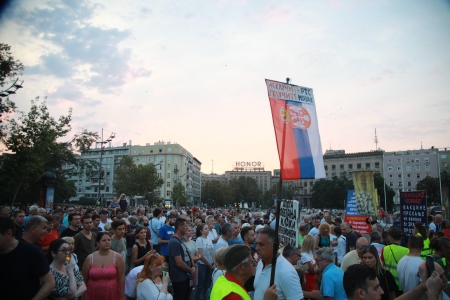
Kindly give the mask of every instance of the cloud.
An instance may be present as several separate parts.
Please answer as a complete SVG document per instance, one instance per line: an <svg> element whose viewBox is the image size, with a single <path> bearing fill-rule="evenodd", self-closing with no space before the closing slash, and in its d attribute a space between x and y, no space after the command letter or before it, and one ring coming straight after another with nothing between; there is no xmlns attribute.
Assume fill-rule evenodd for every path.
<svg viewBox="0 0 450 300"><path fill-rule="evenodd" d="M67 81L62 85L57 88L56 91L49 93L48 98L50 103L57 103L65 101L69 101L91 107L96 106L103 103L102 101L90 98L85 96L85 95L73 80L69 80L71 81Z"/></svg>
<svg viewBox="0 0 450 300"><path fill-rule="evenodd" d="M15 7L15 17L20 24L34 36L50 44L60 52L46 53L40 56L40 63L36 65L27 67L27 72L34 74L52 75L61 78L66 78L76 76L83 77L83 81L86 86L96 88L102 93L117 93L126 82L140 77L147 77L151 75L151 70L143 68L133 69L130 65L132 50L127 48L123 49L118 46L132 35L130 30L119 30L115 28L103 28L93 25L90 20L101 6L88 4L84 1L55 0L48 2L49 6L30 9L22 7ZM89 72L79 73L75 67L83 64Z"/></svg>

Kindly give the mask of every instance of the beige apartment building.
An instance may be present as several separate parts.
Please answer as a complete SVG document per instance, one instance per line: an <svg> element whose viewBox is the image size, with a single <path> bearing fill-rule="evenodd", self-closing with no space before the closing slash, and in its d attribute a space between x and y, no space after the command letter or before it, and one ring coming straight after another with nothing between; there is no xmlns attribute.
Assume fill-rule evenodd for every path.
<svg viewBox="0 0 450 300"><path fill-rule="evenodd" d="M196 158L186 149L179 144L168 142L167 143L159 141L152 145L148 143L144 146L138 145L130 146L130 155L136 164L142 164L153 163L156 167L158 176L164 180L164 183L159 190L153 191L163 199L171 199L171 195L174 185L179 182L186 188L187 201L189 205L199 205L201 202L201 162Z"/></svg>

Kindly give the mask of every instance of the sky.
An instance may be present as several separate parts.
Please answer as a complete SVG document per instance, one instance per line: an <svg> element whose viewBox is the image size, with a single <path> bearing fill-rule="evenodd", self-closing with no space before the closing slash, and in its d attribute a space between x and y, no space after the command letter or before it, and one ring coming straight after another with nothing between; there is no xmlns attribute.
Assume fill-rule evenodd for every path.
<svg viewBox="0 0 450 300"><path fill-rule="evenodd" d="M262 161L266 170L279 169L279 162L265 79L284 81L289 76L291 83L313 89L323 153L328 149L343 149L348 153L375 150L374 136L376 127L379 148L390 151L450 146L450 0L421 1L415 0L384 1L342 0L320 1L256 1L234 0L146 1L16 0L8 2L0 14L0 42L11 45L13 56L25 64L23 89L10 97L22 111L28 111L31 100L37 96L46 97L50 113L55 117L67 114L69 108L73 108L72 135L84 129L106 134L116 133L111 145L119 146L132 140L133 146L162 141L180 144L202 163L201 172L220 174L232 169L234 161Z"/></svg>

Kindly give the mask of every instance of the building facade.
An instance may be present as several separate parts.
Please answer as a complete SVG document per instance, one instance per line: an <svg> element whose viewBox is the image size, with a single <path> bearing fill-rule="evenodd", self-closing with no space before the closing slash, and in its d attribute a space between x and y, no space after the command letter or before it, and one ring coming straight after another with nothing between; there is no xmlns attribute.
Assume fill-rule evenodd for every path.
<svg viewBox="0 0 450 300"><path fill-rule="evenodd" d="M385 178L386 184L392 188L396 193L394 200L394 204L399 204L401 191L415 191L417 183L422 180L427 176L429 176L437 178L439 173L438 168L438 149L421 149L419 150L411 150L387 152L384 153L384 168L383 177Z"/></svg>
<svg viewBox="0 0 450 300"><path fill-rule="evenodd" d="M218 174L212 173L214 174L207 174L201 173L201 182L202 186L206 184L205 183L213 181L218 181L225 184L228 182L226 177L225 174L220 175Z"/></svg>
<svg viewBox="0 0 450 300"><path fill-rule="evenodd" d="M121 147L108 147L104 148L101 163L102 173L99 172L102 176L99 181L99 175L89 178L85 175L78 175L69 177L69 179L74 181L77 188L77 198L82 197L97 198L99 189L107 201L112 200L113 196L118 196L112 184L114 180L114 169L120 162L123 155L129 155L135 164L144 164L153 163L157 170L158 177L164 179L164 184L157 190L151 191L154 195L164 199L171 199L171 195L174 185L179 182L185 187L188 205L196 205L200 203L201 195L201 162L182 146L178 144L173 144L169 142L157 142L152 145L148 143L144 146L137 145L133 146L130 140L129 146L125 144ZM82 154L81 158L91 159L100 163L100 148L94 148Z"/></svg>
<svg viewBox="0 0 450 300"><path fill-rule="evenodd" d="M234 178L238 179L238 178L243 176L246 177L250 177L254 179L255 179L259 189L264 193L271 188L271 175L272 175L270 171L258 170L259 171L241 170L234 170L232 171L227 171L225 172L225 176L228 182Z"/></svg>

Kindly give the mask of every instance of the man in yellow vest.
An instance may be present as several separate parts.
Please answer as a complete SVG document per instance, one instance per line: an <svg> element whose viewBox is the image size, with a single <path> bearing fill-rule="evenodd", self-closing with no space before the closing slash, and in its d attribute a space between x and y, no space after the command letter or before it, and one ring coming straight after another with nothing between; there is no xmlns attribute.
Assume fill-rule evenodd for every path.
<svg viewBox="0 0 450 300"><path fill-rule="evenodd" d="M380 258L384 263L385 269L391 272L401 293L402 288L400 282L397 269L398 262L405 256L409 254L409 249L400 245L401 235L401 228L393 226L389 228L388 233L390 245L384 247L382 252L382 256Z"/></svg>
<svg viewBox="0 0 450 300"><path fill-rule="evenodd" d="M229 247L224 257L223 263L226 269L226 273L218 278L214 284L211 292L210 299L219 300L249 300L251 299L244 286L245 282L252 276L255 274L256 263L251 256L251 250L247 245L237 244ZM276 289L276 284L268 288L264 296L264 300L275 300L278 296Z"/></svg>

